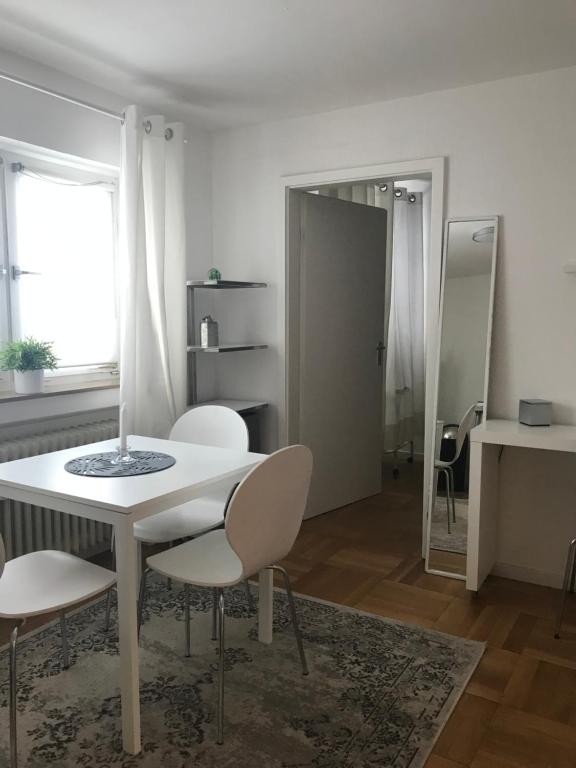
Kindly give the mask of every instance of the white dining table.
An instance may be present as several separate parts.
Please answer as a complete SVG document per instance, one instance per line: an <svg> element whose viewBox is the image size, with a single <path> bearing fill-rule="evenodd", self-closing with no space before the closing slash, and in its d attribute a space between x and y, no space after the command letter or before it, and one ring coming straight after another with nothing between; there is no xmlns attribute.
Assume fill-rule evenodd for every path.
<svg viewBox="0 0 576 768"><path fill-rule="evenodd" d="M145 475L126 477L96 477L71 474L63 466L74 457L116 450L118 439L109 440L0 464L0 497L35 505L109 524L114 527L116 552L120 664L119 680L121 693L123 745L127 753L138 754L141 749L139 686L139 652L137 622L138 577L137 544L132 530L135 522L239 480L253 467L264 459L266 455L139 436L128 436L128 444L131 450L159 451L173 456L177 462L169 469ZM272 610L273 588L271 570L260 573L258 634L261 642L272 642Z"/></svg>

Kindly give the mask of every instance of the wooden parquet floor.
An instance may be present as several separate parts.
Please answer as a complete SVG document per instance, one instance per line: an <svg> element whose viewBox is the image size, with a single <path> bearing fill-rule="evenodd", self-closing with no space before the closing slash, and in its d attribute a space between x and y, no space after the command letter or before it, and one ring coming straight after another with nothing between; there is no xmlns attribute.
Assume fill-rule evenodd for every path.
<svg viewBox="0 0 576 768"><path fill-rule="evenodd" d="M553 640L553 620L559 597L557 590L491 577L475 599L468 595L461 581L425 574L420 554L421 530L421 465L402 465L400 478L394 482L386 471L384 493L305 522L292 553L285 562L296 592L487 643L485 655L439 739L426 765L432 768L576 768L576 596L570 601L563 638ZM0 620L0 644L8 640L8 624ZM30 630L41 621L36 619L27 626Z"/></svg>
<svg viewBox="0 0 576 768"><path fill-rule="evenodd" d="M439 739L426 765L430 768L576 768L576 596L571 600L562 639L553 639L553 621L559 598L559 591L491 576L476 598L469 596L462 581L425 574L420 554L421 530L421 465L402 465L400 478L394 482L386 472L384 493L305 522L292 553L284 564L292 576L294 591L415 624L487 643L485 655Z"/></svg>

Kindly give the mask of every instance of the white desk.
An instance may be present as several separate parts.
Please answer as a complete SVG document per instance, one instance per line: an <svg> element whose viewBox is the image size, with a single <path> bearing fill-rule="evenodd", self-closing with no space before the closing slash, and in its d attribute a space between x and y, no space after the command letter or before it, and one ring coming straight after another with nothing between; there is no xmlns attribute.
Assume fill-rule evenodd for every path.
<svg viewBox="0 0 576 768"><path fill-rule="evenodd" d="M137 548L133 533L134 522L202 495L223 483L241 479L249 469L264 459L265 455L130 435L128 443L133 450L154 450L168 453L176 458L176 465L164 471L133 477L106 478L77 476L64 471L65 462L75 457L115 449L118 439L111 440L0 464L0 496L114 525L116 545L121 697L124 750L135 755L140 751L139 656L137 629ZM270 642L272 638L272 579L268 576L261 579L259 635L262 641Z"/></svg>
<svg viewBox="0 0 576 768"><path fill-rule="evenodd" d="M470 477L467 567L466 588L477 592L496 563L498 537L499 497L499 459L503 446L527 448L576 453L576 426L553 425L549 427L532 427L523 425L513 420L488 420L470 431Z"/></svg>

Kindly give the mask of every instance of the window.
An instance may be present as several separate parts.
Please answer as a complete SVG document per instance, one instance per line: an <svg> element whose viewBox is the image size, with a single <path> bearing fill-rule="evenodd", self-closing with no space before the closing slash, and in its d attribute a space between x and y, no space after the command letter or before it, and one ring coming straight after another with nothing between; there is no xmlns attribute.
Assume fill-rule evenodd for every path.
<svg viewBox="0 0 576 768"><path fill-rule="evenodd" d="M4 311L0 320L1 340L33 337L52 342L59 361L58 375L100 370L109 371L115 368L118 357L118 336L115 251L116 241L115 209L116 203L116 181L113 173L55 161L49 157L27 156L1 152L3 164L3 215L4 265L2 273Z"/></svg>

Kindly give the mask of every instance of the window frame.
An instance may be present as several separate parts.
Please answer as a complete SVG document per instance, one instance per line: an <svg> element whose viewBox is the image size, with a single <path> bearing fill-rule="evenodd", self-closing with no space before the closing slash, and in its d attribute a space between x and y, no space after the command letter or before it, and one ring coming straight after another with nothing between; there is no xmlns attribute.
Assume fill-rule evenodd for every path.
<svg viewBox="0 0 576 768"><path fill-rule="evenodd" d="M15 221L15 180L17 172L12 171L12 163L20 163L38 173L79 182L99 181L111 186L112 204L112 223L115 234L113 255L116 276L115 288L118 284L117 246L118 242L118 189L119 171L118 167L39 147L10 139L0 138L0 301L5 305L0 312L0 341L11 340L16 332L14 320L14 289L10 275L12 265L17 264ZM81 384L92 382L96 383L118 378L118 363L104 363L95 360L93 364L78 366L67 366L45 373L54 388L60 380L68 386L74 382ZM12 373L7 371L0 371L0 392L12 391ZM119 354L119 337L115 343ZM117 292L115 299L117 306L118 298Z"/></svg>

